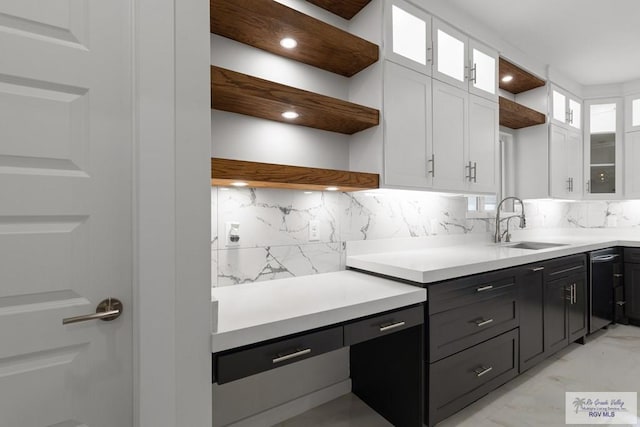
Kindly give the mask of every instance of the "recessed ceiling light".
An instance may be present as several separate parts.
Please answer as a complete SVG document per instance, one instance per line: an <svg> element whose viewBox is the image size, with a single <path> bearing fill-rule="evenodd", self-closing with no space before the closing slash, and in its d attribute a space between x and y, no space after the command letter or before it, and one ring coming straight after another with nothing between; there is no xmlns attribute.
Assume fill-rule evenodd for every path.
<svg viewBox="0 0 640 427"><path fill-rule="evenodd" d="M243 187L248 186L248 183L240 181L235 181L237 182L232 182L231 185L237 187Z"/></svg>
<svg viewBox="0 0 640 427"><path fill-rule="evenodd" d="M325 188L326 191L337 191L338 189L339 188L334 186L330 186Z"/></svg>
<svg viewBox="0 0 640 427"><path fill-rule="evenodd" d="M314 192L310 191L304 191L304 194L311 194Z"/></svg>
<svg viewBox="0 0 640 427"><path fill-rule="evenodd" d="M504 76L501 80L503 81L501 82L507 83L513 80L513 76L511 75L508 75Z"/></svg>
<svg viewBox="0 0 640 427"><path fill-rule="evenodd" d="M296 47L297 46L297 42L295 39L288 37L281 39L280 44L281 46L287 49L292 49Z"/></svg>
<svg viewBox="0 0 640 427"><path fill-rule="evenodd" d="M299 115L297 112L293 111L287 111L282 113L282 117L283 117L286 119L295 119L299 117Z"/></svg>

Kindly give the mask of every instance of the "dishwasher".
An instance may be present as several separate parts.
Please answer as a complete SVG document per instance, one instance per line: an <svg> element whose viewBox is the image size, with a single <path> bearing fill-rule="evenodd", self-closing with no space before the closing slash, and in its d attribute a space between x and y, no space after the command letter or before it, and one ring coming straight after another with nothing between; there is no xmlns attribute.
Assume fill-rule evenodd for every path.
<svg viewBox="0 0 640 427"><path fill-rule="evenodd" d="M589 271L590 275L589 309L589 333L592 333L612 323L626 323L624 317L624 290L622 252L619 248L609 248L589 253L590 263Z"/></svg>

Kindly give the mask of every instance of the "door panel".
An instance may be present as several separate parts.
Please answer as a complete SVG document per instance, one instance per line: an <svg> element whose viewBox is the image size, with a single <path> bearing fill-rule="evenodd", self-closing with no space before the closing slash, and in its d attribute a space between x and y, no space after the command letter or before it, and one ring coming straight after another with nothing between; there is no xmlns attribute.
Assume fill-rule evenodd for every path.
<svg viewBox="0 0 640 427"><path fill-rule="evenodd" d="M432 61L431 16L419 9L401 0L394 0L386 3L385 58L426 75L431 75Z"/></svg>
<svg viewBox="0 0 640 427"><path fill-rule="evenodd" d="M498 85L497 81L498 71L498 53L495 51L470 38L469 45L470 68L471 67L469 90L473 94L484 97L490 100L497 102L498 98L497 89Z"/></svg>
<svg viewBox="0 0 640 427"><path fill-rule="evenodd" d="M0 5L0 193L0 340L0 426L110 427L132 425L132 342L131 319L132 269L132 176L131 1L90 2L86 0L5 0ZM112 322L91 321L63 326L62 319L95 312L98 302L109 297L119 298L124 304L124 314Z"/></svg>
<svg viewBox="0 0 640 427"><path fill-rule="evenodd" d="M570 180L568 198L575 200L579 200L582 199L584 186L583 173L583 153L582 134L576 130L567 132L566 144L567 156L566 160L567 174Z"/></svg>
<svg viewBox="0 0 640 427"><path fill-rule="evenodd" d="M468 137L467 120L469 96L467 92L444 83L434 80L433 85L433 140L434 162L433 187L437 189L448 190L465 190L467 183L465 179L464 150Z"/></svg>
<svg viewBox="0 0 640 427"><path fill-rule="evenodd" d="M441 81L462 89L468 90L468 67L467 60L468 38L466 35L441 21L434 18L433 24L434 64L433 73L433 77Z"/></svg>
<svg viewBox="0 0 640 427"><path fill-rule="evenodd" d="M568 144L567 137L567 131L560 127L553 125L550 128L550 157L549 161L550 165L550 192L552 197L559 198L568 198L568 193L569 184L567 172L568 167L567 148Z"/></svg>
<svg viewBox="0 0 640 427"><path fill-rule="evenodd" d="M568 285L565 279L550 281L545 283L544 327L545 352L547 356L552 354L568 345L568 332L566 311L565 307L569 293L567 289Z"/></svg>
<svg viewBox="0 0 640 427"><path fill-rule="evenodd" d="M569 342L572 342L586 335L588 331L587 318L587 290L586 281L584 275L572 277L571 282L574 286L574 299L572 304L568 304L568 316L569 338Z"/></svg>
<svg viewBox="0 0 640 427"><path fill-rule="evenodd" d="M498 152L499 140L498 131L499 113L498 104L476 96L471 95L469 101L469 147L466 157L474 168L473 173L473 179L469 183L469 187L472 191L494 193L498 192Z"/></svg>
<svg viewBox="0 0 640 427"><path fill-rule="evenodd" d="M640 198L640 171L637 167L640 162L640 132L628 132L626 136L624 144L625 152L625 183L625 194L627 198Z"/></svg>

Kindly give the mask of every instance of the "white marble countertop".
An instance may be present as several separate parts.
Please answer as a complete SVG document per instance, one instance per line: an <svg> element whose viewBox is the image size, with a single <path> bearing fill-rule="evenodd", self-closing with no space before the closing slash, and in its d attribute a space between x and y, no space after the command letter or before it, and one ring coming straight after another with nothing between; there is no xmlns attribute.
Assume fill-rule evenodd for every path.
<svg viewBox="0 0 640 427"><path fill-rule="evenodd" d="M212 333L212 352L217 352L338 323L426 301L426 289L352 271L339 272L221 287L212 289L212 300L217 300L217 332Z"/></svg>
<svg viewBox="0 0 640 427"><path fill-rule="evenodd" d="M560 246L539 250L519 249L508 247L509 243L499 245L471 238L465 243L459 240L443 246L418 248L420 242L411 242L411 250L402 250L400 243L390 244L382 241L373 242L363 250L358 247L359 254L350 254L348 246L346 266L420 283L430 283L473 274L541 261L554 258L615 246L640 247L640 229L601 229L599 230L563 230L531 232L515 232L511 244L520 241L532 241L567 244Z"/></svg>

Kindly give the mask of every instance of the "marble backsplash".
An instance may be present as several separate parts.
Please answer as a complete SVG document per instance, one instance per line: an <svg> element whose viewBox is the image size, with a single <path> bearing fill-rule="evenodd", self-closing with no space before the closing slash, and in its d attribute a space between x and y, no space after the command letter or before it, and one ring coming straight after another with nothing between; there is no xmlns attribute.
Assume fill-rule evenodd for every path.
<svg viewBox="0 0 640 427"><path fill-rule="evenodd" d="M222 188L212 187L212 203L212 286L220 286L328 272L344 269L344 242L351 240L362 240L401 237L421 237L447 234L486 233L488 229L487 218L466 218L467 200L461 196L448 196L422 192L400 191L383 191L350 193L242 188ZM236 246L228 246L226 242L226 226L227 222L238 222L240 226L240 240ZM319 220L319 240L309 242L309 224L310 220Z"/></svg>
<svg viewBox="0 0 640 427"><path fill-rule="evenodd" d="M493 233L493 215L467 215L467 198L423 192L379 190L374 192L341 193L337 192L307 192L292 190L213 187L211 192L212 208L211 264L213 286L221 286L343 270L345 263L344 242L404 237L423 237L475 233ZM527 229L570 228L640 227L640 201L590 201L574 202L541 200L525 202ZM227 246L225 236L227 222L240 222L240 240L236 246ZM316 219L320 224L318 240L309 242L309 223Z"/></svg>

